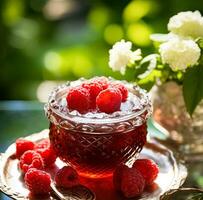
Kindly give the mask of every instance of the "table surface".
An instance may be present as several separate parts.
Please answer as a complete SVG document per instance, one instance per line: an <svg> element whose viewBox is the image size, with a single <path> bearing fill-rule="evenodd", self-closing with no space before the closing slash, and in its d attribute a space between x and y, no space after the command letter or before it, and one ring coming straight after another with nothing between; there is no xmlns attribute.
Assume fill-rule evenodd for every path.
<svg viewBox="0 0 203 200"><path fill-rule="evenodd" d="M32 101L0 101L0 152L4 152L9 145L14 142L16 138L22 137L30 134L36 132L38 132L48 127L48 121L45 116L43 108L43 104L38 102ZM196 187L200 188L203 187L203 162L193 163L187 164L189 174L187 179L183 186L186 187ZM152 120L149 120L148 124L150 128L150 134L154 136L164 140L165 135L164 135L157 129L153 125ZM174 199L179 200L183 200L190 199L191 192L189 193L182 192L178 192L174 198ZM5 200L10 199L4 195L0 193L0 200Z"/></svg>

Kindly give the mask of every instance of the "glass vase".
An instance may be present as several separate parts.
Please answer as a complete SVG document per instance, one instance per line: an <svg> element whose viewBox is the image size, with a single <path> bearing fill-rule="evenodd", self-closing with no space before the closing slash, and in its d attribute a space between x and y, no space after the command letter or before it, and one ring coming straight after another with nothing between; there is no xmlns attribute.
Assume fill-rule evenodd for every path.
<svg viewBox="0 0 203 200"><path fill-rule="evenodd" d="M180 151L184 155L186 160L198 160L203 157L203 101L200 102L192 116L192 117L187 113L183 97L182 87L174 82L169 82L160 86L155 86L152 90L152 95L154 110L153 115L153 119L165 128L169 133L170 138L177 143Z"/></svg>

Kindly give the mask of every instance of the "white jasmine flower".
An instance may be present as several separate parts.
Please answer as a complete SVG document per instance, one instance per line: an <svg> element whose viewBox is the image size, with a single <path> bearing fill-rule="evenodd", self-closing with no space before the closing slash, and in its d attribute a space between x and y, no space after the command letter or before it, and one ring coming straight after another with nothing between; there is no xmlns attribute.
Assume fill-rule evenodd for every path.
<svg viewBox="0 0 203 200"><path fill-rule="evenodd" d="M199 11L191 12L193 11L189 11L185 12L181 12L174 16L170 18L168 25L168 30L172 32L173 33L186 37L189 37L187 36L194 38L203 37L203 18L200 13Z"/></svg>
<svg viewBox="0 0 203 200"><path fill-rule="evenodd" d="M121 40L113 45L112 49L109 50L109 65L112 69L114 71L119 71L122 73L120 74L125 74L126 69L127 65L132 64L136 61L141 59L141 50L139 49L135 50L137 51L133 51L131 50L132 46L132 43L128 41L126 42L123 40Z"/></svg>
<svg viewBox="0 0 203 200"><path fill-rule="evenodd" d="M192 40L186 40L175 38L168 41L160 45L159 53L160 52L163 63L167 63L172 69L173 70L185 70L188 66L192 66L195 65L200 57L200 49L198 45Z"/></svg>

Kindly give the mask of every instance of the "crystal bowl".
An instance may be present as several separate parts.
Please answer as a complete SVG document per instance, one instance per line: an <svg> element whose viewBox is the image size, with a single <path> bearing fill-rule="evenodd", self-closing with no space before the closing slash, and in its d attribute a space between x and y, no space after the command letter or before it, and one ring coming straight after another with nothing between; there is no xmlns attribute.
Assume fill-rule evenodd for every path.
<svg viewBox="0 0 203 200"><path fill-rule="evenodd" d="M99 113L93 113L81 114L76 111L68 111L66 106L64 107L63 102L69 88L86 80L81 79L73 82L69 82L56 88L49 97L49 101L45 106L45 112L50 122L49 138L54 149L61 160L75 168L81 176L85 176L91 178L101 178L111 176L117 165L124 163L129 162L137 156L146 142L147 130L146 122L151 114L151 103L146 92L137 86L123 81L122 82L128 89L131 94L136 98L137 104L129 110L116 112L112 114ZM108 79L113 82L117 80Z"/></svg>

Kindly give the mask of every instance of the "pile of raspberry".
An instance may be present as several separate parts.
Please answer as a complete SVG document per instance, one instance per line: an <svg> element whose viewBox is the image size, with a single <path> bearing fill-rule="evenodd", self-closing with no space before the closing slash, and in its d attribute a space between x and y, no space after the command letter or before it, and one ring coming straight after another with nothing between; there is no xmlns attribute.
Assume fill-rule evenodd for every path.
<svg viewBox="0 0 203 200"><path fill-rule="evenodd" d="M144 192L145 188L154 188L152 187L157 185L154 182L158 175L159 171L159 169L157 165L153 160L149 159L137 159L133 164L131 168L130 168L124 164L122 164L118 166L113 175L113 181L115 189L121 192L125 197L130 198L140 196Z"/></svg>
<svg viewBox="0 0 203 200"><path fill-rule="evenodd" d="M19 160L19 167L24 177L25 186L28 188L32 195L37 196L49 195L51 188L51 179L50 174L46 172L55 162L57 157L52 148L48 139L45 139L38 143L34 143L31 141L23 139L17 139L16 142L16 156ZM159 169L156 163L149 159L137 159L133 164L131 168L130 168L124 164L119 165L114 172L113 177L113 182L116 190L120 191L124 196L128 198L140 196L143 192L145 188L152 186L159 173ZM71 188L75 186L79 185L79 176L75 169L70 166L65 166L57 171L54 178L54 182L57 187L67 188Z"/></svg>
<svg viewBox="0 0 203 200"><path fill-rule="evenodd" d="M87 112L95 110L99 112L104 112L109 114L120 110L121 104L121 103L126 101L128 96L128 91L127 89L122 83L118 82L112 83L114 82L110 82L107 78L103 77L97 77L85 82L78 86L69 88L66 98L67 102L67 105L70 110L76 110L81 113L87 113Z"/></svg>
<svg viewBox="0 0 203 200"><path fill-rule="evenodd" d="M33 196L40 196L40 197L49 195L51 188L51 178L50 174L46 172L48 170L54 165L57 157L50 143L49 139L45 139L39 142L34 143L34 142L24 139L16 139L16 156L19 160L19 169L21 170L24 180L25 185ZM60 187L70 188L79 184L79 180L77 172L70 166L66 166L59 170L55 175L55 184Z"/></svg>

